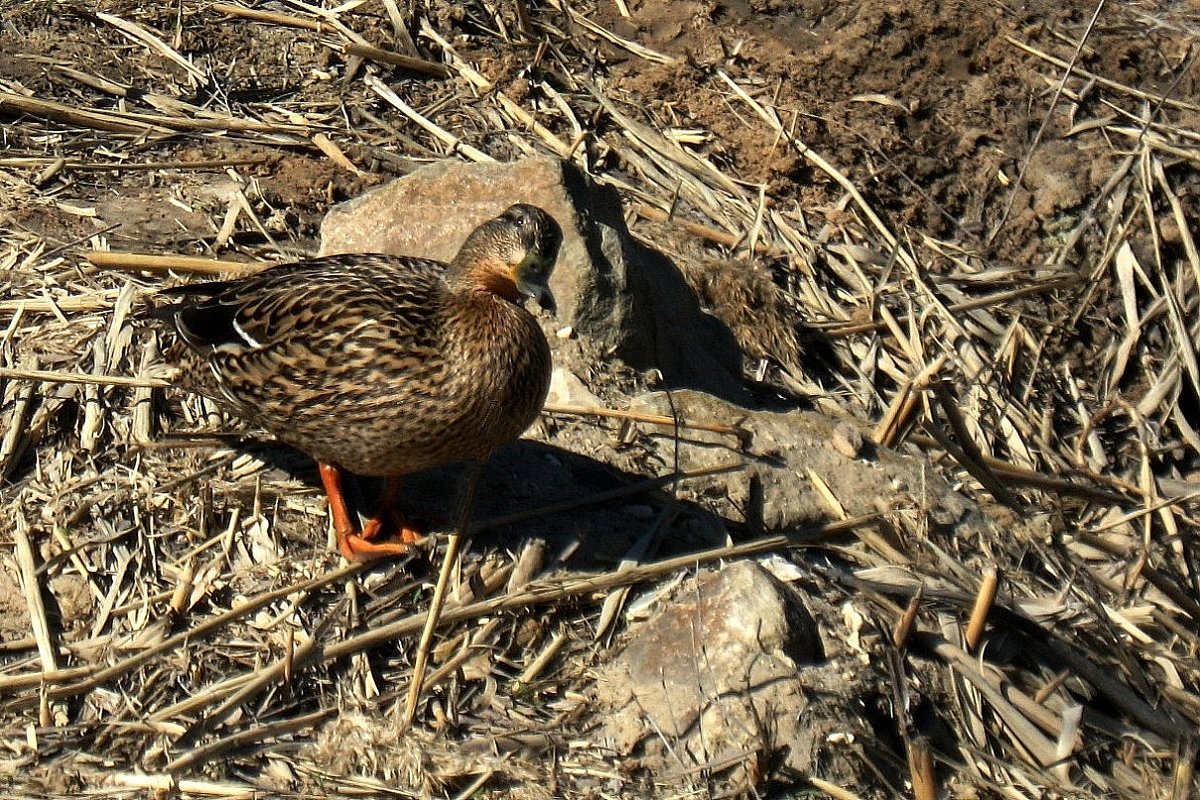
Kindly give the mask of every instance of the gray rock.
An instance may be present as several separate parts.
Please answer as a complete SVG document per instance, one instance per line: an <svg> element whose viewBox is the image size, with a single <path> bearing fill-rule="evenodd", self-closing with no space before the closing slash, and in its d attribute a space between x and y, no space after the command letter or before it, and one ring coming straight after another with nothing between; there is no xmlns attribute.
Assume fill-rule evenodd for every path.
<svg viewBox="0 0 1200 800"><path fill-rule="evenodd" d="M823 658L818 632L798 593L752 562L735 562L714 573L707 573L685 583L656 616L632 630L630 642L617 657L600 669L595 687L602 738L624 756L639 748L651 762L660 756L677 769L719 762L742 753L761 753L765 742L792 743L802 738L801 721L808 703L800 667ZM764 721L773 730L763 731Z"/></svg>
<svg viewBox="0 0 1200 800"><path fill-rule="evenodd" d="M619 200L614 191L594 185L569 162L541 158L506 164L469 164L447 161L433 164L335 207L325 218L321 232L321 254L377 252L450 260L472 228L518 201L540 206L553 215L564 229L564 242L551 286L559 302L559 318L547 333L569 324L587 347L550 335L557 362L582 369L602 353L616 355L637 369L658 368L668 385L700 388L734 399L745 397L739 379L740 353L731 334L718 320L703 313L693 292L670 259L633 241L624 224Z"/></svg>
<svg viewBox="0 0 1200 800"><path fill-rule="evenodd" d="M945 526L988 524L975 505L947 485L921 456L909 455L863 442L857 457L847 455L838 443L837 426L853 423L820 413L800 410L783 413L747 410L697 391L656 392L634 399L631 409L666 415L677 413L687 422L724 424L745 429L750 442L744 449L732 436L685 428L677 449L680 469L693 470L744 459L749 463L746 470L689 481L689 489L707 500L708 506L727 519L745 518L753 527L768 531L793 528L835 518L834 511L812 478L819 478L850 517L898 506L921 508L934 521ZM651 431L669 464L674 460L676 443L670 431Z"/></svg>

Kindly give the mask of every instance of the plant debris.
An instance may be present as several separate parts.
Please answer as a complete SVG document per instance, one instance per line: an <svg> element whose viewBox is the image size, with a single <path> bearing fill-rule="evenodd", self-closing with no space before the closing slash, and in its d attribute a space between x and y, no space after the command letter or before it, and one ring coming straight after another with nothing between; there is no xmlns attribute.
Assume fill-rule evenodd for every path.
<svg viewBox="0 0 1200 800"><path fill-rule="evenodd" d="M691 797L815 793L836 797L1187 797L1194 793L1198 725L1200 421L1200 78L1195 17L1181 4L746 3L617 0L484 2L56 3L0 0L0 529L0 784L23 797L199 797ZM747 387L768 407L808 404L848 421L853 455L888 446L916 453L990 515L994 536L949 537L931 509L883 496L878 514L847 518L820 474L795 475L828 497L829 521L811 529L761 532L751 519L720 518L730 544L674 537L681 507L718 507L693 474L651 456L650 436L684 442L692 429L741 443L738 421L692 421L628 410L631 396L654 387L654 375L602 358L579 378L612 409L547 408L538 436L549 459L589 455L595 491L484 522L451 581L409 727L400 726L436 570L423 563L339 567L323 542L325 506L304 458L258 439L205 400L177 393L136 317L145 296L182 273L285 260L314 252L317 227L330 205L435 160L513 161L533 154L565 158L621 197L632 234L671 257L744 348ZM777 769L769 736L737 762L681 763L673 774L654 773L597 740L586 691L634 618L630 594L716 563L768 553L787 556L831 658L856 674L850 690L872 727L828 735L807 774ZM582 541L488 537L622 501L612 521L638 545L604 563Z"/></svg>

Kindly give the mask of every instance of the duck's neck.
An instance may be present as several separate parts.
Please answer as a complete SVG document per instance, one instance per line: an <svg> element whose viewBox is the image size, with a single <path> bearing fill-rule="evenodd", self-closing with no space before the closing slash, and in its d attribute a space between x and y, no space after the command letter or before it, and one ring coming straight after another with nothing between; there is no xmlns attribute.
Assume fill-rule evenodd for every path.
<svg viewBox="0 0 1200 800"><path fill-rule="evenodd" d="M501 263L476 259L464 264L462 259L455 259L449 266L446 274L447 280L453 290L470 295L488 294L496 296L514 303L520 303L522 295L516 284L508 274L506 267Z"/></svg>

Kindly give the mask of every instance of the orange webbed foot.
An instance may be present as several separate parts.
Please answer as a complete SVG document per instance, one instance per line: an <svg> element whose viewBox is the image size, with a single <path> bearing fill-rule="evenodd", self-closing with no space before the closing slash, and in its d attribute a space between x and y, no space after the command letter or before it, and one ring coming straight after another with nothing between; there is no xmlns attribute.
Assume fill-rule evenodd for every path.
<svg viewBox="0 0 1200 800"><path fill-rule="evenodd" d="M408 526L402 514L395 505L399 484L399 478L389 478L377 514L369 520L360 531L351 516L341 487L341 470L335 464L319 463L319 472L328 497L339 551L349 561L363 561L400 556L410 553L415 545L423 539L420 533ZM391 537L376 540L384 530L396 532Z"/></svg>
<svg viewBox="0 0 1200 800"><path fill-rule="evenodd" d="M337 536L339 550L346 559L352 561L363 561L400 556L412 553L414 541L408 541L407 536L410 532L406 530L402 536L378 541L373 541L362 534L354 533L341 534Z"/></svg>
<svg viewBox="0 0 1200 800"><path fill-rule="evenodd" d="M352 560L362 560L406 554L412 551L414 546L424 539L423 535L407 524L403 515L393 507L388 506L380 509L379 513L367 521L360 534L351 532L344 536L338 536L339 549L345 557ZM390 534L386 538L376 539L384 532Z"/></svg>

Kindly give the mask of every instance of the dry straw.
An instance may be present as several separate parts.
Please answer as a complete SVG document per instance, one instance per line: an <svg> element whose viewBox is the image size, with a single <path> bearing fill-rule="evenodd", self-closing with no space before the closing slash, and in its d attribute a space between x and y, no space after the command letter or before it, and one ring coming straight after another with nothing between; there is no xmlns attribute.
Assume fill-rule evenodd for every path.
<svg viewBox="0 0 1200 800"><path fill-rule="evenodd" d="M949 728L930 743L894 708L903 754L870 736L842 753L870 775L881 754L903 764L916 797L943 796L955 786L987 796L1188 797L1200 718L1196 471L1200 447L1194 410L1200 391L1200 258L1195 239L1196 105L1168 88L1131 86L1072 62L1087 43L1066 31L1054 53L1015 34L1007 39L1057 91L1030 99L1046 120L1087 95L1105 113L1076 121L1062 138L1119 151L1118 165L1040 265L989 261L980 242L939 240L889 217L871 190L875 176L809 146L793 110L735 69L715 68L707 87L737 125L764 134L830 183L829 218L783 203L700 145L710 134L597 79L588 66L597 47L668 70L683 63L596 22L592 4L553 0L474 20L477 44L505 57L475 64L446 20L384 3L179 4L189 28L261 37L345 62L335 95L307 103L303 91L240 103L210 92L227 65L195 58L152 3L96 13L71 6L80 30L119 47L143 69L136 87L85 60L11 55L27 68L0 77L2 215L37 206L85 223L66 241L8 224L0 248L0 523L13 542L6 564L28 628L0 643L0 728L19 770L62 768L91 792L251 798L276 785L317 785L327 798L456 785L464 796L502 784L624 780L601 745L578 736L598 633L619 625L625 587L768 551L792 553L810 593L853 605L882 632L869 667L896 703L934 702ZM503 553L447 561L435 592L400 568L333 567L311 537L324 520L320 498L228 437L207 436L194 448L171 431L210 431L223 422L211 405L154 392L171 383L135 326L139 300L168 274L233 272L289 253L255 171L296 155L360 178L442 157L491 162L537 152L570 159L624 197L635 236L646 219L733 256L769 259L799 321L826 337L837 358L823 398L863 424L878 444L918 453L1005 519L992 540L949 540L920 506L838 522L597 574L540 574ZM120 230L87 228L103 198L67 189L96 180L135 190L146 175L166 184L207 174L233 184L200 240L119 243ZM604 408L548 407L553 420L603 427L626 444L652 429L707 432L745 455L751 442L737 420L700 422ZM671 472L617 490L470 526L478 532L636 495L659 507L653 524L630 518L649 542L675 508L663 488L682 490L703 475ZM408 739L375 727L372 746L351 754L319 747L330 720L388 716L407 693ZM1113 338L1071 358L1072 330L1082 318L1108 316ZM831 797L860 797L859 788L816 775L792 777ZM519 94L498 67L508 57L534 63ZM315 57L285 83L326 80ZM532 759L506 746L540 739ZM621 16L637 21L638 5L617 2ZM830 518L845 513L825 486ZM1128 25L1165 24L1143 15Z"/></svg>

